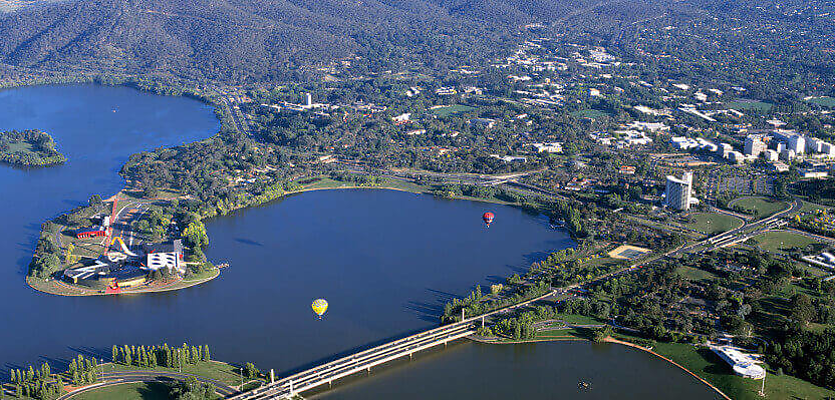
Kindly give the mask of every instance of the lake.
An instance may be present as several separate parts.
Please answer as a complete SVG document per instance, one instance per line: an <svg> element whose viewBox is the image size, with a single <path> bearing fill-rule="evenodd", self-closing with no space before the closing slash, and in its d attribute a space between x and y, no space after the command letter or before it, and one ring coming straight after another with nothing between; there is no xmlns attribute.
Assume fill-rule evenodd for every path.
<svg viewBox="0 0 835 400"><path fill-rule="evenodd" d="M125 296L70 298L40 294L25 285L24 278L41 222L83 202L93 193L108 197L125 184L117 173L131 153L189 142L212 136L219 126L211 107L190 99L156 96L126 88L89 85L24 87L0 92L0 129L40 129L51 134L69 161L63 166L26 170L0 165L0 266L0 365L6 374L10 368L47 360L59 365L77 352L109 354L111 344L193 343L211 345L214 358L235 363L251 362L283 373L345 352L436 325L443 303L454 296L464 296L475 286L498 282L551 252L574 244L564 233L550 228L546 219L511 207L460 201L447 201L409 193L375 190L311 192L207 221L210 243L206 253L212 261L231 263L215 281L179 292ZM463 343L387 370L381 369L379 379L360 380L323 395L338 398L376 397L394 391L406 397L418 395L405 384L432 387L437 379L459 376L461 386L481 385L487 375L496 387L501 368L508 368L513 386L528 398L550 398L554 379L576 390L576 371L623 382L619 394L626 398L643 396L657 376L676 377L676 390L709 399L704 387L675 368L630 349L601 350L586 343L499 347ZM315 318L310 308L312 299L325 297L331 305L322 321ZM480 214L489 210L497 215L489 230L482 225ZM634 369L653 373L638 377L625 363L640 365ZM548 390L527 387L530 379L537 380Z"/></svg>

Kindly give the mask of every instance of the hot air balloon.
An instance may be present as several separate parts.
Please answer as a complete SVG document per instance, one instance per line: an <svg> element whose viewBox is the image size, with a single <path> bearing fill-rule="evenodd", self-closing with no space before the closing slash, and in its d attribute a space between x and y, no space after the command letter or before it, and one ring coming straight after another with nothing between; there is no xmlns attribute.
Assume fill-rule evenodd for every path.
<svg viewBox="0 0 835 400"><path fill-rule="evenodd" d="M328 302L324 299L318 299L314 301L313 302L311 306L313 310L318 316L319 319L321 319L323 314L327 311L328 307Z"/></svg>
<svg viewBox="0 0 835 400"><path fill-rule="evenodd" d="M495 216L494 215L492 212L487 212L483 214L483 220L487 226L488 228L490 225L493 221Z"/></svg>

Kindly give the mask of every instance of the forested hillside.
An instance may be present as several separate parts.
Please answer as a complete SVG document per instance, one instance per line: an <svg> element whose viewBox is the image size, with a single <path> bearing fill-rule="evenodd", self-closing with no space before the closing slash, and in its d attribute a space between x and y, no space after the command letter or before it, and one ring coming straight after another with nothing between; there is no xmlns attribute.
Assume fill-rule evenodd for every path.
<svg viewBox="0 0 835 400"><path fill-rule="evenodd" d="M0 61L13 65L64 70L68 69L104 72L169 72L180 76L238 81L292 78L303 67L320 65L348 57L362 56L355 64L376 70L399 67L417 61L437 71L496 56L523 25L535 23L618 28L637 20L657 15L672 2L572 0L366 0L358 1L336 0L219 0L92 0L49 3L0 15Z"/></svg>

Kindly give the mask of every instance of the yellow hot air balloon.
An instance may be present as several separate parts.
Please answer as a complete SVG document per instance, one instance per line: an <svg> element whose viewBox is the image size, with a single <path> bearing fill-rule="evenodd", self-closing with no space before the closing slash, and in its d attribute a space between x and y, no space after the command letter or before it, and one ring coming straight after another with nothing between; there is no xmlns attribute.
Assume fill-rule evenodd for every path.
<svg viewBox="0 0 835 400"><path fill-rule="evenodd" d="M313 302L311 308L312 306L313 311L318 315L319 319L321 319L323 314L327 311L328 307L328 302L324 299L318 299Z"/></svg>

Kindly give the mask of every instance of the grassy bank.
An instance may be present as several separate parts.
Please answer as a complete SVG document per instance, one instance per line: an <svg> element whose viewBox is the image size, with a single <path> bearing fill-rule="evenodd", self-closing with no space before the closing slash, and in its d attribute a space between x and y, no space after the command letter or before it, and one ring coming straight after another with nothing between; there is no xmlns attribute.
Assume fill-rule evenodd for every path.
<svg viewBox="0 0 835 400"><path fill-rule="evenodd" d="M93 390L79 394L73 397L73 400L111 400L115 399L124 400L170 400L169 393L171 389L168 385L158 382L150 382L148 383L131 383L105 387Z"/></svg>
<svg viewBox="0 0 835 400"><path fill-rule="evenodd" d="M217 361L201 361L195 364L185 364L182 368L182 373L196 375L218 381L230 386L237 386L241 384L239 368L229 364ZM154 368L130 366L119 364L114 364L110 363L103 366L102 368L105 373L116 371L147 371L170 372L180 372L179 368L169 368L158 366Z"/></svg>

